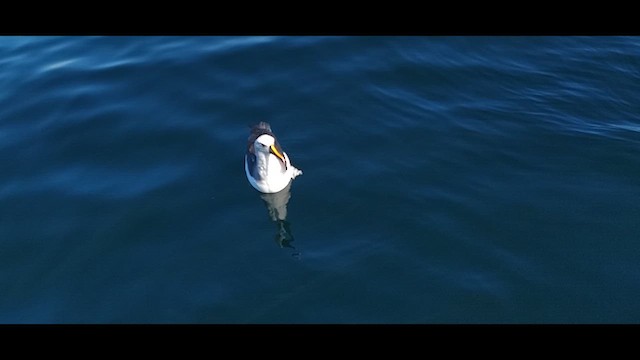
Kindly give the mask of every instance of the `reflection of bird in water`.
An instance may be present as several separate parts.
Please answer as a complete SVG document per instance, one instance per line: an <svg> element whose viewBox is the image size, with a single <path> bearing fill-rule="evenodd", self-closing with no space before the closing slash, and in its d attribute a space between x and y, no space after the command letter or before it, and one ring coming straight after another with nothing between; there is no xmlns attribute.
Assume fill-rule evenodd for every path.
<svg viewBox="0 0 640 360"><path fill-rule="evenodd" d="M269 124L265 122L261 122L252 127L248 140L247 149L245 157L245 172L248 180L254 188L263 193L277 193L283 189L296 177L303 173L291 164L287 153L283 151L280 145L274 135Z"/></svg>
<svg viewBox="0 0 640 360"><path fill-rule="evenodd" d="M277 224L277 231L275 237L276 243L281 247L285 247L294 248L291 244L294 240L290 227L290 223L286 220L287 214L287 205L291 195L290 188L291 190L291 181L283 190L276 193L261 194L261 197L264 201L267 207L270 219Z"/></svg>

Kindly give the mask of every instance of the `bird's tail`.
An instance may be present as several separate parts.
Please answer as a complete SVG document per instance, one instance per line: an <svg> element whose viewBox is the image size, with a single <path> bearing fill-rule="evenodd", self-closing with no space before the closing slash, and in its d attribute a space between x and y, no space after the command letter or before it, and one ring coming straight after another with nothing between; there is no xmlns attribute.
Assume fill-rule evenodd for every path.
<svg viewBox="0 0 640 360"><path fill-rule="evenodd" d="M269 132L272 132L271 128L269 123L262 121L258 123L250 126L253 131L253 129L258 130L265 130Z"/></svg>
<svg viewBox="0 0 640 360"><path fill-rule="evenodd" d="M297 168L292 166L293 168L293 174L292 179L295 179L298 175L302 175L304 173L299 169Z"/></svg>

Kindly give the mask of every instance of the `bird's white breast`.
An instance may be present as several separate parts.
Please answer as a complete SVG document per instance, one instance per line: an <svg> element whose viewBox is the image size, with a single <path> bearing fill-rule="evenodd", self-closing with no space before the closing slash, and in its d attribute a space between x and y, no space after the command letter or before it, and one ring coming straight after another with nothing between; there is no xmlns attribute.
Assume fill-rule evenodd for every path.
<svg viewBox="0 0 640 360"><path fill-rule="evenodd" d="M257 171L260 178L256 179L251 176L246 158L245 159L245 171L248 179L252 186L263 193L275 193L280 191L288 185L293 176L293 168L290 164L287 153L283 153L287 166L287 170L285 171L282 163L279 158L272 154L268 154L268 157L263 154L256 154L256 161Z"/></svg>

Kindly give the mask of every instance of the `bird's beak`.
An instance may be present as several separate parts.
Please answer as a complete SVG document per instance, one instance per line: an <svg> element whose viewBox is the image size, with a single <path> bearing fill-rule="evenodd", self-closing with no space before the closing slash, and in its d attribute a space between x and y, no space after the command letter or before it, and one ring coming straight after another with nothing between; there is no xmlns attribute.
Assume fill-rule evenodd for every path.
<svg viewBox="0 0 640 360"><path fill-rule="evenodd" d="M280 159L285 167L285 169L287 168L285 159L282 153L273 145L271 145L270 148L270 152L272 153Z"/></svg>

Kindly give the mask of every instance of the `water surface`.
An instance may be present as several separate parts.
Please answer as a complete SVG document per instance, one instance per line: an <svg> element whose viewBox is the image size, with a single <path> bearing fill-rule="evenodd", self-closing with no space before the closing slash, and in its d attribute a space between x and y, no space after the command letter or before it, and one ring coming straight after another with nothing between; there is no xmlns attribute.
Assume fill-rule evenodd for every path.
<svg viewBox="0 0 640 360"><path fill-rule="evenodd" d="M640 205L640 38L634 37L0 37L0 251L0 323L636 323L640 321ZM243 159L250 123L269 121L292 162L305 173L293 182L287 208L288 231L294 236L288 247L278 242L279 226L271 219L266 204L245 179Z"/></svg>

